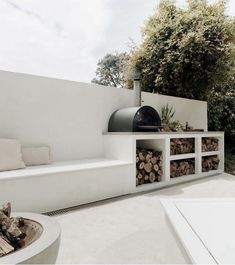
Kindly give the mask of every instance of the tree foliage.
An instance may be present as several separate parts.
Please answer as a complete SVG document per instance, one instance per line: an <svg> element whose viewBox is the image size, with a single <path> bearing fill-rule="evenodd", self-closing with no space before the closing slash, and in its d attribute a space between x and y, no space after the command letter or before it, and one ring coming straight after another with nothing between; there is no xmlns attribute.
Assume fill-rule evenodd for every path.
<svg viewBox="0 0 235 265"><path fill-rule="evenodd" d="M218 87L225 82L229 78L233 71L234 57L235 24L233 19L225 15L226 6L225 1L218 1L210 5L207 0L187 0L188 4L186 9L182 9L177 7L174 1L166 0L162 0L154 15L149 18L143 30L143 40L141 45L135 49L131 56L129 64L132 69L136 67L142 70L142 86L145 91L155 92L175 96L179 96L197 99L207 99L207 97L214 86Z"/></svg>
<svg viewBox="0 0 235 265"><path fill-rule="evenodd" d="M98 84L108 86L119 87L123 87L124 85L124 77L125 67L129 58L129 56L125 53L117 53L113 54L108 54L103 57L98 63L96 73L96 78L93 79L92 82Z"/></svg>
<svg viewBox="0 0 235 265"><path fill-rule="evenodd" d="M225 134L227 142L229 142L231 146L235 144L235 80L232 79L224 88L222 93L212 90L209 96L208 105L208 124L209 130L214 131L225 131L226 134Z"/></svg>

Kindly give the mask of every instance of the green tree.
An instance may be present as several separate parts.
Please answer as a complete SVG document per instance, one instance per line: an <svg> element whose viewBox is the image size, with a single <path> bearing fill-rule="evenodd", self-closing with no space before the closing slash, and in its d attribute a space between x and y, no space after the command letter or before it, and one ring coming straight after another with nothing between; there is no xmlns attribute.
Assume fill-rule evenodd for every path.
<svg viewBox="0 0 235 265"><path fill-rule="evenodd" d="M108 54L103 57L98 63L96 73L96 77L91 81L94 83L107 86L119 87L123 87L124 85L124 79L125 67L129 58L129 56L125 53L116 53L114 54Z"/></svg>
<svg viewBox="0 0 235 265"><path fill-rule="evenodd" d="M206 100L211 90L216 86L218 88L224 84L233 73L235 57L234 51L235 31L235 24L233 19L225 14L226 5L225 1L218 1L210 5L207 0L188 0L187 8L183 9L177 7L174 1L166 0L162 0L154 15L149 18L143 30L143 37L142 44L133 51L129 62L129 66L132 70L136 67L142 70L142 86L145 91L155 92L175 96Z"/></svg>
<svg viewBox="0 0 235 265"><path fill-rule="evenodd" d="M208 124L209 130L214 131L225 131L226 135L225 133L227 143L230 143L230 147L235 146L235 80L233 79L224 87L223 92L216 92L216 90L212 90L209 96L208 105Z"/></svg>

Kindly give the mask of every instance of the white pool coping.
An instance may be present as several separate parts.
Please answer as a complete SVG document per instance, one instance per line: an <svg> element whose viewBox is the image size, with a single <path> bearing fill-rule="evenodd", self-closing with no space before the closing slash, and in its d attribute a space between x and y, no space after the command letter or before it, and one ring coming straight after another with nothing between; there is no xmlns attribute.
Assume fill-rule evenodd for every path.
<svg viewBox="0 0 235 265"><path fill-rule="evenodd" d="M235 264L235 198L214 198L212 199L160 199L171 224L179 239L193 264Z"/></svg>

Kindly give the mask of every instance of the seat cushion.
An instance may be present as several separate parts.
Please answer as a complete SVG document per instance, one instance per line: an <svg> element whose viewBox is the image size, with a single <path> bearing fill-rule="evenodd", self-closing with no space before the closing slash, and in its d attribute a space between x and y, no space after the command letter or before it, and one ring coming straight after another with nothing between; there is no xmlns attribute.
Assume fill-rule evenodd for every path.
<svg viewBox="0 0 235 265"><path fill-rule="evenodd" d="M0 171L14 170L17 169L25 168L25 165L22 159L21 144L18 140L12 139L0 139Z"/></svg>
<svg viewBox="0 0 235 265"><path fill-rule="evenodd" d="M26 166L30 166L45 165L50 164L50 148L47 146L43 146L45 147L23 147L22 150L23 160Z"/></svg>

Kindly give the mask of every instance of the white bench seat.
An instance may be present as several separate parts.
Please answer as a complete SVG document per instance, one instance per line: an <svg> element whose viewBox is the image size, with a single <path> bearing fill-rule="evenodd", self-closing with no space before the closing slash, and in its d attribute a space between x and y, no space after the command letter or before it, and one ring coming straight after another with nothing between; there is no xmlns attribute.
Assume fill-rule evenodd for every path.
<svg viewBox="0 0 235 265"><path fill-rule="evenodd" d="M130 178L135 164L126 161L97 158L99 159L80 160L76 161L58 162L48 165L29 167L22 169L10 171L0 172L0 204L8 201L12 202L14 211L25 211L42 213L79 205L127 194L131 193L135 185L135 180Z"/></svg>
<svg viewBox="0 0 235 265"><path fill-rule="evenodd" d="M17 178L25 178L35 176L39 176L53 174L70 172L77 171L85 170L98 169L110 167L126 165L130 164L129 162L120 160L112 160L103 158L97 158L99 159L79 160L76 161L56 162L49 165L35 166L33 166L27 167L23 169L0 172L0 180L2 180L12 178L12 179Z"/></svg>

